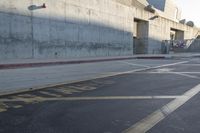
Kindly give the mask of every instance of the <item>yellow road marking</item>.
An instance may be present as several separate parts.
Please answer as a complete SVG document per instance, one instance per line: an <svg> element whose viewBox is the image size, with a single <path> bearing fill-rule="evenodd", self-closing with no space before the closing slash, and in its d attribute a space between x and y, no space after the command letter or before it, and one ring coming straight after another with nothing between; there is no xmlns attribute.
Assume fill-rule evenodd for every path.
<svg viewBox="0 0 200 133"><path fill-rule="evenodd" d="M91 86L87 85L89 86L82 86L75 88L82 91L87 91L94 90L98 87Z"/></svg>
<svg viewBox="0 0 200 133"><path fill-rule="evenodd" d="M9 109L8 105L4 104L6 103L0 102L0 112L4 112L7 111L8 107Z"/></svg>
<svg viewBox="0 0 200 133"><path fill-rule="evenodd" d="M67 94L69 94L78 93L82 91L77 90L74 88L71 87L73 86L68 86L70 87L58 87L58 89L55 89L55 91L60 92Z"/></svg>
<svg viewBox="0 0 200 133"><path fill-rule="evenodd" d="M100 97L96 96L98 97L64 97L54 98L50 98L40 97L40 99L34 98L29 98L28 101L34 101L38 100L45 101L72 101L89 100L135 100L156 99L170 99L181 98L184 96L98 96ZM27 99L22 99L24 98L19 99L19 98L17 99L0 99L0 101L6 102L19 101L23 101L21 102L25 101L26 103Z"/></svg>
<svg viewBox="0 0 200 133"><path fill-rule="evenodd" d="M39 91L39 93L50 96L57 97L61 97L61 95L56 94L45 91Z"/></svg>
<svg viewBox="0 0 200 133"><path fill-rule="evenodd" d="M20 108L24 106L21 105L14 105L13 108Z"/></svg>
<svg viewBox="0 0 200 133"><path fill-rule="evenodd" d="M13 99L7 99L7 101L20 101L24 102L28 104L31 104L36 103L40 101L43 101L43 98L38 96L30 97L23 97L23 95L18 95L20 96L15 96L11 98ZM1 102L1 98L0 100Z"/></svg>

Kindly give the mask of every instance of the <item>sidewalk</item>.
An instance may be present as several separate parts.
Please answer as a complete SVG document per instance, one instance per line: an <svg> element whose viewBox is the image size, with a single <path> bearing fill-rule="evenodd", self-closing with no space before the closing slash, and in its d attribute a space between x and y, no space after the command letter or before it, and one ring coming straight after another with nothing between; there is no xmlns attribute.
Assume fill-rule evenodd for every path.
<svg viewBox="0 0 200 133"><path fill-rule="evenodd" d="M46 66L40 67L32 67L16 69L1 69L0 72L0 95L8 94L30 90L43 88L49 86L53 86L61 84L65 84L70 83L82 81L98 78L105 77L118 73L121 73L129 71L144 69L151 67L158 66L163 64L167 64L177 62L177 60L150 60L152 59L144 60L132 59L130 60L118 60L102 62L83 63L79 64L61 65Z"/></svg>
<svg viewBox="0 0 200 133"><path fill-rule="evenodd" d="M176 63L179 60L169 60L172 58L187 58L199 56L199 54L191 55L182 55L146 55L134 56L114 57L98 58L76 59L43 59L38 60L38 59L11 60L0 61L0 95L8 94L30 90L43 88L49 86L55 86L55 85L71 83L80 81L109 76L113 74L136 70L144 69L148 69L149 67L153 67L165 64ZM137 60L141 58L143 60ZM162 59L168 59L166 60L160 60Z"/></svg>

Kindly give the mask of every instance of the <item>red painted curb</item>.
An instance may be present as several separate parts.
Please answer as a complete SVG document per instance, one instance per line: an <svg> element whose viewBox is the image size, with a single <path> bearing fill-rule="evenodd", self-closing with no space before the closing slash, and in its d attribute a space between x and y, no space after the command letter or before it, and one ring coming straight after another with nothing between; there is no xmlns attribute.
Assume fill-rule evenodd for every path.
<svg viewBox="0 0 200 133"><path fill-rule="evenodd" d="M69 61L65 61L49 62L45 62L29 63L23 63L7 64L0 64L0 70L9 69L27 68L34 67L52 66L59 65L76 64L89 63L99 62L112 61L122 60L133 59L164 59L167 57L163 56L148 56L150 57L145 56L142 56L138 57L128 57L116 58L100 59L83 60L77 60Z"/></svg>

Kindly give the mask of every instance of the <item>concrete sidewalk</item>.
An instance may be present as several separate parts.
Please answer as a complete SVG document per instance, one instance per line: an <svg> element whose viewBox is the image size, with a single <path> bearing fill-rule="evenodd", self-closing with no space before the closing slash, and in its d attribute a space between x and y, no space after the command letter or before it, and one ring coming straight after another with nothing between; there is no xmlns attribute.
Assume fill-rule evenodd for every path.
<svg viewBox="0 0 200 133"><path fill-rule="evenodd" d="M155 60L149 59L147 60L143 59L137 60L139 59L134 59L130 60L118 60L103 62L81 63L82 64L61 65L47 66L39 67L34 67L15 69L1 69L0 72L0 95L8 94L13 93L30 90L43 88L49 86L55 86L55 85L71 83L81 81L93 79L97 78L106 77L117 73L121 73L129 71L145 69L147 69L151 67L159 66L164 64L168 64L177 62L177 60Z"/></svg>

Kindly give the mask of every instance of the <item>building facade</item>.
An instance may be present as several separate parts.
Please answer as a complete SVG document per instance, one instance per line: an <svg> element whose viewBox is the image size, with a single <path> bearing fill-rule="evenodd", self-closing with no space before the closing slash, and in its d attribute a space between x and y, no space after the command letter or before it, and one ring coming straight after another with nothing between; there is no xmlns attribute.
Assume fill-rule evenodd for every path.
<svg viewBox="0 0 200 133"><path fill-rule="evenodd" d="M173 15L171 15L171 9L166 8L171 4L167 4L168 0L164 1L164 10L159 9L152 1L140 0L55 0L0 0L0 59L33 58L76 58L110 56L118 56L138 54L152 54L161 53L161 42L164 40L169 40L173 32L176 39L188 39L195 38L198 32L198 28L192 27L179 23L180 14L175 7L174 9ZM152 7L147 5L154 5Z"/></svg>

